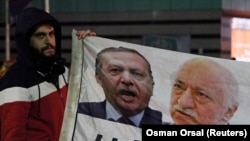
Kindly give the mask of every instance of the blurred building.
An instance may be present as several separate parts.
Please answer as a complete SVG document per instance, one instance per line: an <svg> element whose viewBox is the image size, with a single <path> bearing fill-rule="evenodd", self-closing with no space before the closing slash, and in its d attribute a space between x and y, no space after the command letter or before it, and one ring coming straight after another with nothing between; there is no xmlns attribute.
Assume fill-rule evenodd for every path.
<svg viewBox="0 0 250 141"><path fill-rule="evenodd" d="M181 45L183 49L190 53L214 57L231 58L233 57L237 59L237 56L231 56L231 49L232 45L231 40L231 33L232 18L236 17L241 18L249 18L250 2L249 0L70 0L50 0L49 6L50 12L53 15L61 22L62 26L63 41L62 42L63 55L70 63L71 55L71 33L73 28L78 29L91 29L96 32L100 36L106 38L133 43L160 46L161 48L165 48L162 43L167 46L176 44L180 42L179 37L185 37L185 44ZM0 1L0 60L4 62L5 56L5 35L4 6L5 1ZM11 52L11 57L14 58L16 54L14 32L15 27L11 26L10 32L11 36L10 48ZM32 0L31 6L40 8L44 8L44 4L45 0ZM148 39L145 43L145 37L153 37Z"/></svg>

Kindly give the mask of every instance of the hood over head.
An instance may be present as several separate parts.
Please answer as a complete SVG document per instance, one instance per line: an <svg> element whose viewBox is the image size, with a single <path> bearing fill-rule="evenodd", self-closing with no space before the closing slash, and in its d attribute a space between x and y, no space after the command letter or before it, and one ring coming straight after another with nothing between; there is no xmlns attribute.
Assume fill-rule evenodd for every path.
<svg viewBox="0 0 250 141"><path fill-rule="evenodd" d="M57 20L52 16L48 13L41 9L33 8L25 8L18 16L17 18L15 35L16 41L17 55L18 53L17 60L17 61L21 62L29 66L31 66L37 63L37 62L40 58L37 57L37 53L35 55L30 46L30 38L34 31L35 31L37 26L43 24L48 23L52 24L55 30L56 46L56 56L57 60L61 58L61 26Z"/></svg>
<svg viewBox="0 0 250 141"><path fill-rule="evenodd" d="M48 81L52 81L50 82L56 83L59 75L64 73L65 71L65 59L61 58L61 26L57 20L52 16L48 13L43 10L35 8L25 8L20 14L17 18L15 36L16 34L16 40L17 54L18 54L17 58L17 62L21 63L22 65L34 70L44 77ZM55 32L56 48L56 55L53 57L48 58L44 57L43 57L36 52L34 51L33 47L30 46L30 39L32 35L38 27L42 24L47 24L47 23L51 24L54 28Z"/></svg>

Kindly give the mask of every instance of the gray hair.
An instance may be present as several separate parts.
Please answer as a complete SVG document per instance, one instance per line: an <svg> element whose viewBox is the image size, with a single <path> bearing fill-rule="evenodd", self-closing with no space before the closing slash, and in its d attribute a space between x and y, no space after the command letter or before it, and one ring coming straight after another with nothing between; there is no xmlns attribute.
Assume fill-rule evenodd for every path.
<svg viewBox="0 0 250 141"><path fill-rule="evenodd" d="M239 86L238 81L232 72L227 68L216 62L211 59L203 57L198 57L200 58L193 58L185 62L173 76L173 82L175 78L176 80L176 76L178 72L182 69L182 67L186 65L194 62L200 65L209 67L209 69L212 65L214 69L213 70L217 72L218 77L222 78L223 82L222 87L223 85L223 90L226 97L224 101L223 106L225 106L231 108L235 106L237 106L238 108L239 102Z"/></svg>

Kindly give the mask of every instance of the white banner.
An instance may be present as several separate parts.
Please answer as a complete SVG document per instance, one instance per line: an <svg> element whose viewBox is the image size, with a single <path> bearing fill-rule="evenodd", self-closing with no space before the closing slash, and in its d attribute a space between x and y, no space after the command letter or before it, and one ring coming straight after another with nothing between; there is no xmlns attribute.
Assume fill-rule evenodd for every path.
<svg viewBox="0 0 250 141"><path fill-rule="evenodd" d="M63 126L60 138L60 141L67 141L71 140L78 141L111 141L115 140L120 141L137 141L141 140L141 128L115 122L88 114L78 113L78 104L83 102L86 103L102 103L106 98L101 85L97 83L95 76L95 62L97 53L105 48L114 47L123 47L133 49L137 51L145 57L149 62L151 66L153 78L155 83L153 90L153 94L148 105L151 110L159 111L162 115L162 123L171 123L175 124L170 115L170 100L172 85L172 81L173 75L183 63L192 58L207 58L212 60L231 71L238 82L239 90L239 105L229 122L229 124L250 124L250 114L249 103L250 97L249 93L250 87L250 63L242 62L232 60L208 57L160 49L152 47L139 45L98 37L88 37L83 40L78 40L75 36L75 31L73 31L72 36L73 36L72 59L69 87L69 91ZM219 99L210 99L211 103L216 103L215 101L222 98L216 97ZM200 95L204 97L204 93L197 93ZM208 81L207 84L211 84ZM97 113L101 115L103 113ZM92 112L97 112L93 110Z"/></svg>

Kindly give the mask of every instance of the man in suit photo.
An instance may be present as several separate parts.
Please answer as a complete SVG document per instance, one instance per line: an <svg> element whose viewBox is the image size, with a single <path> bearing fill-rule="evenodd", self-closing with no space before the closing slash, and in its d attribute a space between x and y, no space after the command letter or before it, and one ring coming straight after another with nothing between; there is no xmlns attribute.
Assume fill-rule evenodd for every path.
<svg viewBox="0 0 250 141"><path fill-rule="evenodd" d="M97 54L95 68L95 77L98 84L102 87L105 94L106 100L99 102L80 102L78 105L78 113L89 115L94 117L122 123L133 126L141 128L142 124L162 124L162 113L149 107L149 103L150 99L153 94L154 82L152 74L151 67L147 59L141 54L137 51L133 49L122 47L110 47L102 50Z"/></svg>

